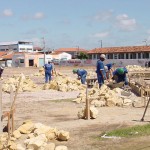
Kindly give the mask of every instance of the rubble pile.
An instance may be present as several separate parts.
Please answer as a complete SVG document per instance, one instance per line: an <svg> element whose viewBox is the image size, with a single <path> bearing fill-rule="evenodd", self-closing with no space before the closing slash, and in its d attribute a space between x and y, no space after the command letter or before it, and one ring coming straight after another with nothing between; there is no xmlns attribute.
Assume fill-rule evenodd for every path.
<svg viewBox="0 0 150 150"><path fill-rule="evenodd" d="M46 90L51 89L60 91L64 92L71 91L83 90L85 89L85 85L81 84L81 81L80 80L69 78L71 77L63 76L63 75L59 73L60 74L57 74L50 83L51 84L46 84L43 86L43 90Z"/></svg>
<svg viewBox="0 0 150 150"><path fill-rule="evenodd" d="M96 119L98 115L98 111L96 107L92 106L90 108L90 118L92 119ZM79 119L85 119L86 115L86 108L82 108L78 113L77 115Z"/></svg>
<svg viewBox="0 0 150 150"><path fill-rule="evenodd" d="M54 150L68 150L68 148L66 146L62 145L56 146L55 143L52 143L56 140L63 141L68 141L70 137L69 136L69 132L62 130L58 130L58 129L47 126L40 123L33 123L33 122L29 120L30 121L25 121L18 129L13 132L13 136L12 134L9 141L8 140L8 134L6 133L1 134L0 137L0 149L7 150L7 149L14 150Z"/></svg>
<svg viewBox="0 0 150 150"><path fill-rule="evenodd" d="M34 83L29 77L24 75L25 74L21 74L21 78L22 78L21 81L19 90L20 92L31 91L35 91L39 89L39 87L35 84ZM20 77L20 76L14 76L10 78L9 78L4 82L2 86L2 90L5 92L8 92L9 94L10 90L11 86L12 88L13 89L11 90L16 91L16 89L18 85Z"/></svg>
<svg viewBox="0 0 150 150"><path fill-rule="evenodd" d="M44 74L44 68L42 66L39 70L39 72L34 73L33 76L43 76Z"/></svg>
<svg viewBox="0 0 150 150"><path fill-rule="evenodd" d="M134 102L135 97L131 93L131 96L126 96L122 95L123 91L123 89L117 88L116 88L112 90L107 86L105 85L103 85L100 89L94 88L89 89L88 92L88 98L90 101L91 105L93 105L97 107L101 107L108 106L108 107L115 106L121 106L119 107L128 106L132 106L132 105ZM78 103L85 103L86 101L86 93L85 91L81 91L75 100L72 100Z"/></svg>
<svg viewBox="0 0 150 150"><path fill-rule="evenodd" d="M146 69L147 68L136 65L129 65L125 67L129 70L127 71L145 71Z"/></svg>
<svg viewBox="0 0 150 150"><path fill-rule="evenodd" d="M87 77L85 78L89 79L93 78L97 78L97 76L96 72L88 72Z"/></svg>

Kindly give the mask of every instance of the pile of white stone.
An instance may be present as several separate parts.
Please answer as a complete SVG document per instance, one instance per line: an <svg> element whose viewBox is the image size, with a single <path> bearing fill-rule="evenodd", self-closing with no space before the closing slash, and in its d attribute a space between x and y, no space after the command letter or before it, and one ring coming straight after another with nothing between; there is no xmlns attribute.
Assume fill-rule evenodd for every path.
<svg viewBox="0 0 150 150"><path fill-rule="evenodd" d="M96 107L92 106L90 108L90 118L92 119L96 119L98 115L98 111ZM86 119L86 108L82 108L78 113L77 115L79 119Z"/></svg>
<svg viewBox="0 0 150 150"><path fill-rule="evenodd" d="M136 65L129 65L125 67L129 70L127 71L145 71L146 69L147 68Z"/></svg>
<svg viewBox="0 0 150 150"><path fill-rule="evenodd" d="M67 147L63 145L55 146L55 143L52 143L56 140L63 141L68 141L69 137L69 132L62 130L58 130L58 129L47 126L40 123L34 123L31 121L25 121L18 129L13 132L13 136L12 134L9 141L8 140L8 134L6 133L1 134L0 137L0 149L7 150L7 149L14 150L68 150L68 148Z"/></svg>
<svg viewBox="0 0 150 150"><path fill-rule="evenodd" d="M60 74L56 74L58 75L54 77L52 81L48 84L46 84L43 86L43 90L53 89L54 90L63 91L61 92L74 91L83 90L85 89L85 85L81 84L81 81L76 79L74 79L70 77Z"/></svg>
<svg viewBox="0 0 150 150"><path fill-rule="evenodd" d="M103 85L100 89L96 88L92 88L88 90L88 98L92 106L93 105L97 107L101 107L108 106L108 107L115 106L121 106L119 107L126 106L132 106L133 100L132 98L131 100L129 96L125 96L120 93L124 92L123 89L117 88L116 88L112 90L107 86L105 85ZM75 100L72 100L78 103L85 103L86 101L86 93L85 91L81 91Z"/></svg>
<svg viewBox="0 0 150 150"><path fill-rule="evenodd" d="M5 81L4 82L2 85L2 89L4 92L8 92L9 94L11 87L13 91L16 91L16 89L18 85L20 77L21 77L21 81L19 89L20 92L31 91L35 91L39 89L39 88L29 77L24 75L25 74L22 74L18 76L14 76L10 78L9 78Z"/></svg>
<svg viewBox="0 0 150 150"><path fill-rule="evenodd" d="M43 76L44 74L44 68L42 67L38 70L40 71L33 74L31 75L36 76Z"/></svg>

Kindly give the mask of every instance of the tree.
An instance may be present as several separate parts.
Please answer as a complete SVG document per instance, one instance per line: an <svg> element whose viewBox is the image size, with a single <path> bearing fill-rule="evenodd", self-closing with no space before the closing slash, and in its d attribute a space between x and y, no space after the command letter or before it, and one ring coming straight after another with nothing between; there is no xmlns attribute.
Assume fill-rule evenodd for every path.
<svg viewBox="0 0 150 150"><path fill-rule="evenodd" d="M86 53L82 52L80 52L77 57L79 59L88 59L88 55Z"/></svg>

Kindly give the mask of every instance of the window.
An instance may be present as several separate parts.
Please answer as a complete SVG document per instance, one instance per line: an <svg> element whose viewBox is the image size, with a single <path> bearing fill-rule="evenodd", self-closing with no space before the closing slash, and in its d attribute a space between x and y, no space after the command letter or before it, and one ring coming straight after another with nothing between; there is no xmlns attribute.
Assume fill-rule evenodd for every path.
<svg viewBox="0 0 150 150"><path fill-rule="evenodd" d="M130 54L126 53L126 59L129 59L129 55Z"/></svg>
<svg viewBox="0 0 150 150"><path fill-rule="evenodd" d="M20 63L24 63L24 59L20 59Z"/></svg>
<svg viewBox="0 0 150 150"><path fill-rule="evenodd" d="M124 59L124 54L119 54L119 59Z"/></svg>
<svg viewBox="0 0 150 150"><path fill-rule="evenodd" d="M117 59L118 58L116 53L115 55L114 53L114 59Z"/></svg>
<svg viewBox="0 0 150 150"><path fill-rule="evenodd" d="M31 48L27 48L28 51L33 49L31 49Z"/></svg>
<svg viewBox="0 0 150 150"><path fill-rule="evenodd" d="M148 59L149 58L149 54L150 53L146 52L144 53L143 54L143 58Z"/></svg>
<svg viewBox="0 0 150 150"><path fill-rule="evenodd" d="M138 59L141 59L141 53L138 53Z"/></svg>

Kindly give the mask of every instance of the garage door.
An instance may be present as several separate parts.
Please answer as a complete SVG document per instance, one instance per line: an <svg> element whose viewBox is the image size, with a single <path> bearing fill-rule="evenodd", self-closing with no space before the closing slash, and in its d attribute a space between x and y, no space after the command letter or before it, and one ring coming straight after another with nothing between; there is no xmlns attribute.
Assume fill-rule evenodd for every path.
<svg viewBox="0 0 150 150"><path fill-rule="evenodd" d="M44 65L44 58L39 58L39 67L45 66Z"/></svg>

